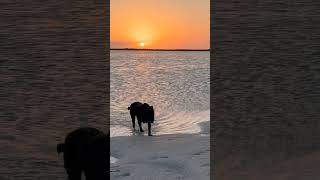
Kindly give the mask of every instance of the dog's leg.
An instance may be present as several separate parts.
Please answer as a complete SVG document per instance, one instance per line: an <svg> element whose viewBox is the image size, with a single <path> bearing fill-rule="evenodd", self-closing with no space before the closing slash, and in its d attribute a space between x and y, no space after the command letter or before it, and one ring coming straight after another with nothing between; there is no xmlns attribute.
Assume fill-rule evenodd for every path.
<svg viewBox="0 0 320 180"><path fill-rule="evenodd" d="M149 120L148 125L148 136L152 136L151 131L151 122Z"/></svg>
<svg viewBox="0 0 320 180"><path fill-rule="evenodd" d="M132 121L133 129L135 129L135 115L134 114L130 112L131 117Z"/></svg>
<svg viewBox="0 0 320 180"><path fill-rule="evenodd" d="M67 170L68 178L70 180L81 180L81 170L78 169L68 168L69 169L65 169Z"/></svg>
<svg viewBox="0 0 320 180"><path fill-rule="evenodd" d="M140 128L140 132L144 132L142 128L141 121L138 120L138 123Z"/></svg>

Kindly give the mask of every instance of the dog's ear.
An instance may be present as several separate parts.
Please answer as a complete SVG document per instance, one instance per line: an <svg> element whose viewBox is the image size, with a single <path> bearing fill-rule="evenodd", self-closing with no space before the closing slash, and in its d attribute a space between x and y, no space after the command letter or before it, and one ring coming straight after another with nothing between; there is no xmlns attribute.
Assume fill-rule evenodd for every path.
<svg viewBox="0 0 320 180"><path fill-rule="evenodd" d="M153 106L150 106L152 110L153 110Z"/></svg>
<svg viewBox="0 0 320 180"><path fill-rule="evenodd" d="M57 144L57 152L59 155L62 151L63 153L65 149L65 147L64 143L59 143L61 144Z"/></svg>

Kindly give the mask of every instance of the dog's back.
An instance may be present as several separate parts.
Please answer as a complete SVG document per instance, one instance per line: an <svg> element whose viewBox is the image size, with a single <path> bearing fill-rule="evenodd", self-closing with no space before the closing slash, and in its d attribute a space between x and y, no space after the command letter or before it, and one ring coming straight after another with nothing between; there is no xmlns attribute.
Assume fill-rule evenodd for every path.
<svg viewBox="0 0 320 180"><path fill-rule="evenodd" d="M144 105L140 102L135 102L131 104L129 108L128 106L128 111L129 109L131 113L131 111L136 111L139 106Z"/></svg>

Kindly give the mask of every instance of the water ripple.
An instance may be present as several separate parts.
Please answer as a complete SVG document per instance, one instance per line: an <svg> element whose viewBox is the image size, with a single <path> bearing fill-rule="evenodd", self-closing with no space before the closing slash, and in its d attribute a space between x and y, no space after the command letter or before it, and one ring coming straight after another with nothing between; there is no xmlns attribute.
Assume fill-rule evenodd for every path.
<svg viewBox="0 0 320 180"><path fill-rule="evenodd" d="M209 63L210 64L209 52L179 52L127 51L111 51L111 83L110 87L111 95L111 136L126 136L134 134L129 113L127 107L134 101L146 102L154 106L155 110L155 122L152 128L153 134L191 133L196 133L200 131L199 123L205 121L209 121L210 77ZM143 129L147 129L146 124Z"/></svg>

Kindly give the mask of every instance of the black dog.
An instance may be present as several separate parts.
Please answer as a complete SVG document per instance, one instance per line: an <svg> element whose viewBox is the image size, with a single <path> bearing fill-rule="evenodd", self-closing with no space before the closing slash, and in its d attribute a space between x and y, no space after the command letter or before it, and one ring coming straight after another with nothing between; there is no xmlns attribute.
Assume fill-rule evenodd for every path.
<svg viewBox="0 0 320 180"><path fill-rule="evenodd" d="M138 123L140 128L140 131L143 132L143 130L141 126L141 122L144 123L148 123L148 135L151 136L151 123L155 122L154 121L154 111L153 106L151 106L146 103L143 104L139 102L133 102L128 109L129 110L130 110L131 119L132 119L133 128L135 128L135 116L137 116Z"/></svg>
<svg viewBox="0 0 320 180"><path fill-rule="evenodd" d="M81 172L85 172L86 180L105 180L109 178L109 157L107 152L109 152L109 134L107 135L100 131L94 128L81 128L76 130L69 133L65 140L65 143L59 144L57 146L57 150L58 154L64 151L64 166L68 175L69 180L81 180Z"/></svg>

